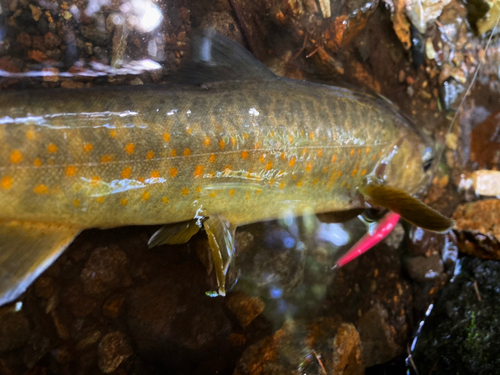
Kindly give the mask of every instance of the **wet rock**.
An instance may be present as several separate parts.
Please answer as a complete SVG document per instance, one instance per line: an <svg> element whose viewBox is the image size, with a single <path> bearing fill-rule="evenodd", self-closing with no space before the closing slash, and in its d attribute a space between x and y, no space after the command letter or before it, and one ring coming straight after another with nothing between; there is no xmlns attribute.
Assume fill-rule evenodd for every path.
<svg viewBox="0 0 500 375"><path fill-rule="evenodd" d="M2 353L19 348L25 343L29 336L30 332L30 326L29 322L22 311L15 311L11 305L0 309L0 353Z"/></svg>
<svg viewBox="0 0 500 375"><path fill-rule="evenodd" d="M44 43L47 49L54 49L59 46L62 42L62 39L58 36L50 32L49 32L45 34L44 39Z"/></svg>
<svg viewBox="0 0 500 375"><path fill-rule="evenodd" d="M428 257L424 256L420 256L410 257L405 260L405 267L407 271L412 279L418 282L422 282L440 277L440 276L443 271L443 265L440 256L436 254Z"/></svg>
<svg viewBox="0 0 500 375"><path fill-rule="evenodd" d="M500 259L500 200L494 199L490 199L469 203L458 206L453 216L456 221L454 231L457 236L459 250L467 254L477 256L486 259Z"/></svg>
<svg viewBox="0 0 500 375"><path fill-rule="evenodd" d="M189 372L194 364L208 358L220 352L229 338L230 332L230 323L222 308L223 300L219 298L211 298L206 295L207 281L206 271L201 263L192 261L177 264L173 261L169 262L158 256L154 262L146 262L143 274L146 279L141 285L132 288L128 294L127 313L128 326L135 341L135 346L140 354L146 360L169 369L184 369Z"/></svg>
<svg viewBox="0 0 500 375"><path fill-rule="evenodd" d="M35 292L37 296L46 299L48 299L53 295L54 291L54 283L52 278L44 275L42 275L36 280L35 285Z"/></svg>
<svg viewBox="0 0 500 375"><path fill-rule="evenodd" d="M90 314L97 309L97 302L95 299L83 294L83 287L79 284L75 284L67 287L62 293L61 299L65 305L67 305L72 313L77 317L84 317Z"/></svg>
<svg viewBox="0 0 500 375"><path fill-rule="evenodd" d="M469 374L483 375L497 374L500 363L500 348L497 344L500 340L500 306L498 302L500 295L500 263L467 257L462 261L460 274L444 288L439 298L436 302L429 317L425 320L421 332L418 336L416 347L412 355L419 373L426 374L431 372L435 374L445 373L462 375Z"/></svg>
<svg viewBox="0 0 500 375"><path fill-rule="evenodd" d="M95 295L105 293L117 288L130 285L129 266L129 261L127 255L121 250L103 247L94 250L81 273L81 280L83 284L85 294L90 295Z"/></svg>
<svg viewBox="0 0 500 375"><path fill-rule="evenodd" d="M30 35L25 32L23 32L19 34L16 39L18 43L19 43L22 45L26 48L30 48L32 43L32 41Z"/></svg>
<svg viewBox="0 0 500 375"><path fill-rule="evenodd" d="M125 296L121 295L114 295L109 298L106 301L103 306L102 311L103 316L113 319L116 319L121 313L122 312L125 300Z"/></svg>
<svg viewBox="0 0 500 375"><path fill-rule="evenodd" d="M500 111L496 111L475 127L472 131L470 137L470 159L474 162L481 168L492 168L500 165L500 144L499 140L500 124Z"/></svg>
<svg viewBox="0 0 500 375"><path fill-rule="evenodd" d="M364 374L364 367L361 355L361 346L358 333L353 325L342 323L339 317L333 318L319 318L309 325L302 321L287 321L281 329L275 332L273 336L266 338L247 348L237 365L234 375L257 374L283 374L318 373L353 374Z"/></svg>
<svg viewBox="0 0 500 375"><path fill-rule="evenodd" d="M258 297L249 297L246 293L242 292L235 292L228 295L225 302L227 307L235 314L238 321L242 327L248 326L257 316L261 314L265 307L264 302Z"/></svg>
<svg viewBox="0 0 500 375"><path fill-rule="evenodd" d="M362 344L363 356L366 366L368 367L386 362L394 358L403 352L404 348L399 345L395 342L396 332L387 322L389 314L386 309L377 303L374 307L367 312L361 317L357 326Z"/></svg>
<svg viewBox="0 0 500 375"><path fill-rule="evenodd" d="M116 370L121 363L127 358L131 356L133 352L128 340L123 333L116 331L104 336L98 347L98 354L99 358L98 365L103 373L110 373Z"/></svg>

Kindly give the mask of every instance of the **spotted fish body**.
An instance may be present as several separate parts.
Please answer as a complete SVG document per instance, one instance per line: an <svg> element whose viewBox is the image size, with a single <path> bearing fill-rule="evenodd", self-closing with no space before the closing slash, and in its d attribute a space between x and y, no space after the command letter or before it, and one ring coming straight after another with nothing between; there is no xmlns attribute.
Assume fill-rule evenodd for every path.
<svg viewBox="0 0 500 375"><path fill-rule="evenodd" d="M67 223L83 228L143 224L162 224L192 219L200 209L213 213L222 213L232 223L243 224L280 217L287 209L297 213L330 211L349 208L356 197L357 188L401 135L401 125L391 113L370 104L368 99L345 90L284 80L279 82L218 85L207 89L192 88L168 89L158 86L51 92L49 96L39 92L4 93L0 99L1 142L4 146L0 151L0 193L1 219Z"/></svg>
<svg viewBox="0 0 500 375"><path fill-rule="evenodd" d="M185 76L186 85L114 87L73 90L28 91L0 93L0 257L0 305L17 298L36 277L51 264L81 230L86 228L178 223L162 229L150 240L150 245L186 242L198 229L193 219L207 231L220 293L225 294L225 278L233 253L235 227L249 223L279 218L287 214L299 215L365 207L363 191L371 191L377 205L389 201L391 210L399 210L391 198L402 189L412 194L422 190L430 174L422 169L422 154L427 146L424 137L390 106L378 98L339 88L278 78L236 43L217 34L209 33L202 38L194 70ZM396 188L388 193L383 186L371 187L365 183L373 179ZM405 193L407 206L421 208L412 197Z"/></svg>

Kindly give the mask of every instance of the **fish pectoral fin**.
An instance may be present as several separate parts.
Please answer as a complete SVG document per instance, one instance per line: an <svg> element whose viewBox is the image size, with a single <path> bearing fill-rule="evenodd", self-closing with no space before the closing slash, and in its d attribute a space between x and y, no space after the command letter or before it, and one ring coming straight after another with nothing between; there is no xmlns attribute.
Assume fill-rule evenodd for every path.
<svg viewBox="0 0 500 375"><path fill-rule="evenodd" d="M425 204L416 198L401 190L388 186L373 184L369 184L360 188L361 193L371 199L372 203L386 208L400 215L405 220L423 229L440 233L444 233L453 227L455 222Z"/></svg>
<svg viewBox="0 0 500 375"><path fill-rule="evenodd" d="M198 223L198 220L190 220L173 224L165 225L152 235L148 243L149 248L165 244L182 244L186 243L201 229Z"/></svg>
<svg viewBox="0 0 500 375"><path fill-rule="evenodd" d="M11 302L24 292L29 285L59 257L81 230L77 228L58 224L16 221L0 221L0 305Z"/></svg>
<svg viewBox="0 0 500 375"><path fill-rule="evenodd" d="M234 256L234 241L236 225L230 223L221 215L215 215L211 214L203 223L205 229L208 237L209 244L212 254L212 259L216 275L218 286L218 294L225 297L226 289L226 278L229 267Z"/></svg>
<svg viewBox="0 0 500 375"><path fill-rule="evenodd" d="M256 58L240 44L218 33L212 28L194 34L192 38L191 54L191 58L190 62L186 64L173 76L169 80L175 83L198 85L209 82L253 80L268 80L277 79L277 76L268 68Z"/></svg>
<svg viewBox="0 0 500 375"><path fill-rule="evenodd" d="M334 223L343 223L353 219L365 212L365 208L355 208L353 209L336 211L324 213L320 213L316 214L319 221L329 224Z"/></svg>

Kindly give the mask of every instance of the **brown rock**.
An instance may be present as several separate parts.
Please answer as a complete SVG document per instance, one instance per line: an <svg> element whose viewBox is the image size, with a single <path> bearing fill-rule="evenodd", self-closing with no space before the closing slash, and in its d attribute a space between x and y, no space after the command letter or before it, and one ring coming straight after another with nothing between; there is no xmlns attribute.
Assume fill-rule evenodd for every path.
<svg viewBox="0 0 500 375"><path fill-rule="evenodd" d="M19 43L25 47L28 48L30 48L32 44L32 41L30 35L25 32L21 32L23 33L18 34L16 39L18 43Z"/></svg>
<svg viewBox="0 0 500 375"><path fill-rule="evenodd" d="M54 286L53 279L44 275L42 275L36 280L35 285L35 292L37 296L41 298L48 299L53 295L54 291Z"/></svg>
<svg viewBox="0 0 500 375"><path fill-rule="evenodd" d="M116 331L104 336L98 347L98 357L99 355L98 365L102 372L106 373L110 373L116 370L121 363L127 358L131 356L133 352L128 340L123 333Z"/></svg>
<svg viewBox="0 0 500 375"><path fill-rule="evenodd" d="M226 305L235 315L238 321L242 327L248 326L257 316L261 314L265 307L264 302L258 297L249 297L246 293L242 292L236 292L229 294L225 301Z"/></svg>
<svg viewBox="0 0 500 375"><path fill-rule="evenodd" d="M19 348L26 342L30 333L30 327L29 322L24 315L22 311L15 311L11 305L0 309L0 353L2 353Z"/></svg>
<svg viewBox="0 0 500 375"><path fill-rule="evenodd" d="M53 32L49 32L45 34L44 39L44 43L47 49L54 49L59 46L62 42L62 39L58 36L52 33Z"/></svg>
<svg viewBox="0 0 500 375"><path fill-rule="evenodd" d="M299 368L302 373L330 373L346 375L351 374L364 374L364 368L361 355L361 346L358 333L353 325L340 322L340 318L318 318L311 324L307 324L301 321L287 321L281 329L275 332L273 336L266 338L247 348L237 365L234 375L253 374L298 374Z"/></svg>
<svg viewBox="0 0 500 375"><path fill-rule="evenodd" d="M41 51L37 50L31 50L29 51L28 52L28 58L34 60L38 62L42 62L47 59L47 57L45 53Z"/></svg>
<svg viewBox="0 0 500 375"><path fill-rule="evenodd" d="M85 85L81 82L73 81L65 81L61 82L61 87L69 89L77 89L85 87L83 86Z"/></svg>
<svg viewBox="0 0 500 375"><path fill-rule="evenodd" d="M122 310L123 305L125 301L125 297L122 295L113 295L104 303L102 312L104 316L109 318L116 319L120 314Z"/></svg>
<svg viewBox="0 0 500 375"><path fill-rule="evenodd" d="M105 293L117 288L130 285L129 266L129 261L126 254L120 250L104 247L94 250L81 273L80 277L83 284L85 294L90 295L95 295Z"/></svg>
<svg viewBox="0 0 500 375"><path fill-rule="evenodd" d="M404 348L396 344L395 339L395 333L387 323L388 312L378 303L361 317L358 324L358 328L363 348L363 356L366 366L369 367L386 362L394 358L403 352Z"/></svg>

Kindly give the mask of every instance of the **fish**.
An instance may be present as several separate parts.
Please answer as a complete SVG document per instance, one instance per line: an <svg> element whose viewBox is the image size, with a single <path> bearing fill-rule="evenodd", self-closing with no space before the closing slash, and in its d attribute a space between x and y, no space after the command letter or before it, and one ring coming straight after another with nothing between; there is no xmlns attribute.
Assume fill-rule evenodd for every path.
<svg viewBox="0 0 500 375"><path fill-rule="evenodd" d="M431 141L386 100L378 96L343 88L278 77L241 45L211 30L205 30L193 38L192 60L167 85L121 86L74 89L27 90L0 93L0 273L0 305L14 301L68 246L81 231L88 228L109 228L132 225L164 225L150 238L149 245L185 243L202 228L207 234L220 295L226 294L225 277L234 255L235 229L242 225L279 218L292 212L296 216L385 206L415 224L430 230L445 231L454 223L417 199L431 179L434 150Z"/></svg>

